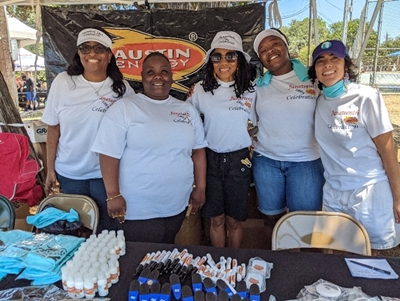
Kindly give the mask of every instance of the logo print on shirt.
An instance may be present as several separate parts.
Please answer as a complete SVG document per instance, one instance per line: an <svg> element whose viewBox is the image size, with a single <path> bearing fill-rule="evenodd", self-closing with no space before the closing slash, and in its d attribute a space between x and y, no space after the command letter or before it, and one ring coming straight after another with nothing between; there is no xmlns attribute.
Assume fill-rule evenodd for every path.
<svg viewBox="0 0 400 301"><path fill-rule="evenodd" d="M190 124L191 124L190 113L188 112L175 112L171 111L170 114L175 116L178 117L172 120L175 122L183 123Z"/></svg>
<svg viewBox="0 0 400 301"><path fill-rule="evenodd" d="M355 116L345 116L343 119L344 122L350 124L356 124L358 122L358 118Z"/></svg>
<svg viewBox="0 0 400 301"><path fill-rule="evenodd" d="M240 97L232 96L230 99L230 101L236 101L234 102L238 105L229 107L229 110L232 111L238 111L242 110L248 113L249 113L249 109L251 109L253 99L248 97Z"/></svg>
<svg viewBox="0 0 400 301"><path fill-rule="evenodd" d="M110 98L103 96L99 98L99 99L103 105L103 107L96 107L96 106L92 108L92 111L95 111L104 113L118 100Z"/></svg>

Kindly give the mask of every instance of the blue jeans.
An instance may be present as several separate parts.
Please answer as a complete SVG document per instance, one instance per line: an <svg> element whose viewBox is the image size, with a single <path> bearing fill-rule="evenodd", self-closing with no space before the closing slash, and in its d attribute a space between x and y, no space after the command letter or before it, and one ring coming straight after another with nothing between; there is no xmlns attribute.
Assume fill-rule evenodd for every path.
<svg viewBox="0 0 400 301"><path fill-rule="evenodd" d="M99 234L103 229L112 230L117 230L117 222L113 219L109 217L107 207L107 201L106 203L107 196L104 184L102 178L89 179L81 180L77 180L64 177L57 173L57 179L60 184L63 193L72 194L79 194L87 196L93 199L96 203L99 209L100 216L97 231Z"/></svg>
<svg viewBox="0 0 400 301"><path fill-rule="evenodd" d="M277 161L270 159L255 152L252 160L253 166L253 176L258 199L260 212L266 215L277 215L286 212L287 208L289 211L308 210L315 211L322 210L322 206L323 186L325 182L323 174L324 170L320 159L312 161L300 162Z"/></svg>

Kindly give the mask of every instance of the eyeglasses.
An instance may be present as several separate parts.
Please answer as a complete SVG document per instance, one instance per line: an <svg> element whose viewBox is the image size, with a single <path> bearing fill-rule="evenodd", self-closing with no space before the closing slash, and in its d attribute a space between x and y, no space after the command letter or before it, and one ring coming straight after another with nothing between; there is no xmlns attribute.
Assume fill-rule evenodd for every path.
<svg viewBox="0 0 400 301"><path fill-rule="evenodd" d="M83 54L90 54L92 50L93 49L96 54L102 54L110 50L106 47L100 44L97 44L93 46L87 45L85 44L83 45L78 46L78 50Z"/></svg>
<svg viewBox="0 0 400 301"><path fill-rule="evenodd" d="M233 63L237 61L238 59L238 54L235 52L228 52L224 55L220 54L221 53L214 52L210 57L211 61L215 64L217 64L221 62L224 57L228 63Z"/></svg>

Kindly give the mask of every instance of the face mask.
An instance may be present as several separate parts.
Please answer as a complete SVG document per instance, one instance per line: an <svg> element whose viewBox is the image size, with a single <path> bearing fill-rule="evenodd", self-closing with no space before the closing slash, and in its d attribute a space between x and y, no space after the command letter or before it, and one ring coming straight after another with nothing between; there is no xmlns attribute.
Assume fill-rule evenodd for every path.
<svg viewBox="0 0 400 301"><path fill-rule="evenodd" d="M346 92L347 92L347 89L345 85L344 84L344 80L341 80L332 86L328 87L323 86L322 88L325 96L328 98L335 98L340 96Z"/></svg>

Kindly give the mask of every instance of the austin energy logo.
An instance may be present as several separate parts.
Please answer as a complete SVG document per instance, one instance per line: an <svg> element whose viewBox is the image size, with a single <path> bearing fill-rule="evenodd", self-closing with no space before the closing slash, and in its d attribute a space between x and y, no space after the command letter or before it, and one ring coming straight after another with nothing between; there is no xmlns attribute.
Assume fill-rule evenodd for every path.
<svg viewBox="0 0 400 301"><path fill-rule="evenodd" d="M187 87L179 83L179 82L187 79L191 74L196 73L203 65L206 52L203 48L196 44L179 38L158 37L135 30L131 29L111 28L105 28L113 37L113 52L116 58L117 64L126 79L134 81L141 81L141 72L144 58L152 52L161 52L169 59L172 67L174 81L172 88L185 93L189 90Z"/></svg>

